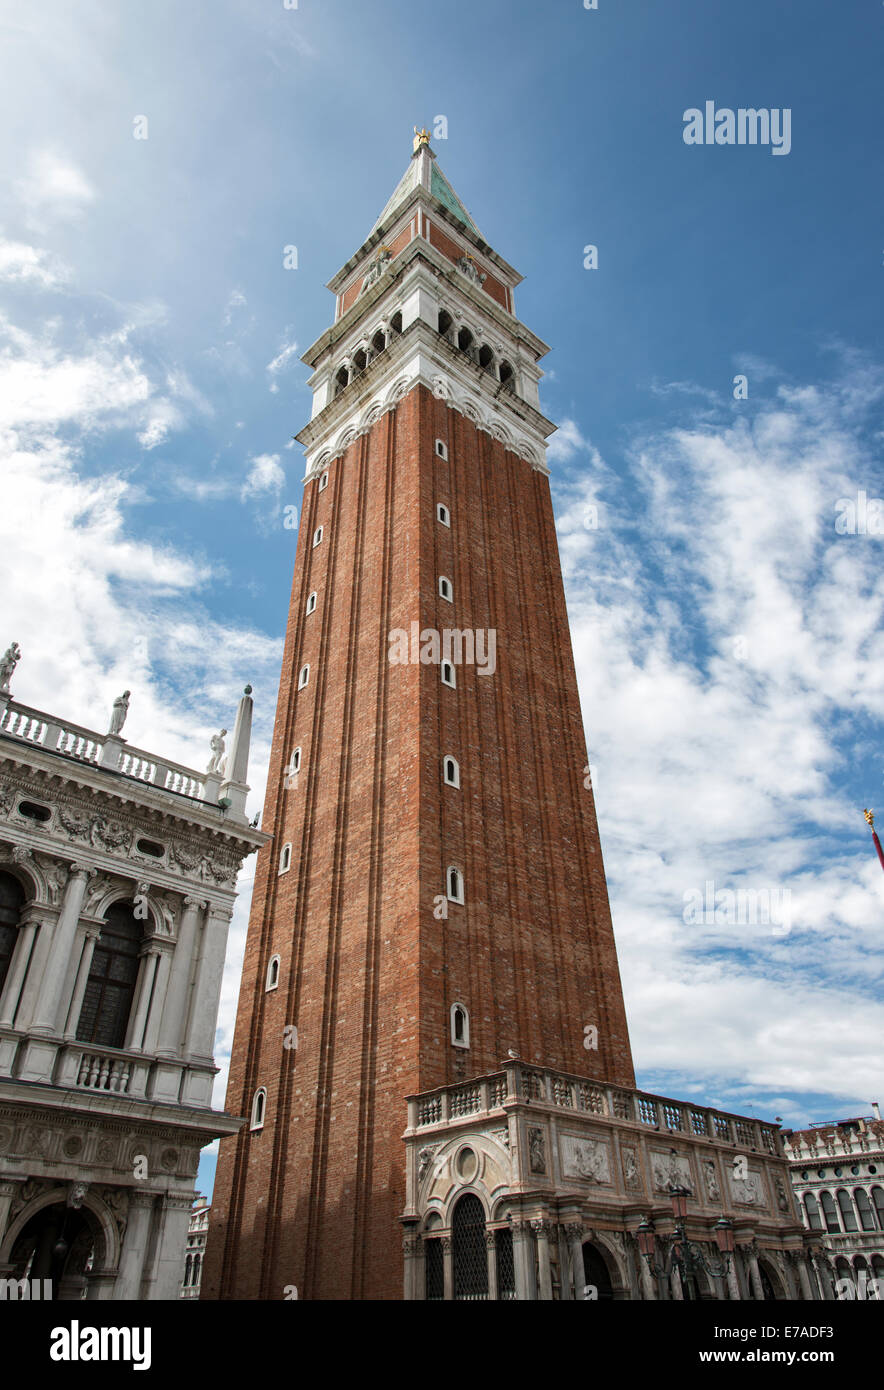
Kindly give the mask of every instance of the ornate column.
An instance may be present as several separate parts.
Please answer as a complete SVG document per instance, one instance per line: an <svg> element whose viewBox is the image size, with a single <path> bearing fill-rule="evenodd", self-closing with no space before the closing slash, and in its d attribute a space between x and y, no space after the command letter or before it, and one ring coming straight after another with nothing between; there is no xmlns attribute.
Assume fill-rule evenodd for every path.
<svg viewBox="0 0 884 1390"><path fill-rule="evenodd" d="M181 1052L188 1000L188 988L192 972L197 927L200 913L206 906L205 900L188 896L184 900L184 910L179 928L159 1033L157 1049L160 1056L179 1057Z"/></svg>
<svg viewBox="0 0 884 1390"><path fill-rule="evenodd" d="M420 1237L416 1237L407 1230L403 1236L404 1280L403 1297L405 1301L413 1301L419 1297L418 1269L420 1261L421 1248L423 1243Z"/></svg>
<svg viewBox="0 0 884 1390"><path fill-rule="evenodd" d="M25 1178L19 1179L0 1179L0 1243L1 1245L9 1223L11 1206L14 1199L21 1191Z"/></svg>
<svg viewBox="0 0 884 1390"><path fill-rule="evenodd" d="M673 1261L670 1274L670 1280L672 1292L673 1301L684 1301L684 1292L680 1272L677 1264Z"/></svg>
<svg viewBox="0 0 884 1390"><path fill-rule="evenodd" d="M96 872L94 867L80 863L72 863L61 909L52 937L48 958L40 987L31 1028L34 1033L54 1034L58 1030L58 1016L61 1011L61 995L72 952L87 885Z"/></svg>
<svg viewBox="0 0 884 1390"><path fill-rule="evenodd" d="M499 1294L498 1289L496 1250L496 1231L487 1229L485 1235L486 1246L487 1268L488 1296L490 1301L498 1301Z"/></svg>
<svg viewBox="0 0 884 1390"><path fill-rule="evenodd" d="M549 1246L549 1238L552 1228L552 1223L547 1219L541 1219L530 1222L537 1241L538 1259L538 1278L539 1286L538 1293L540 1301L552 1301L552 1287Z"/></svg>
<svg viewBox="0 0 884 1390"><path fill-rule="evenodd" d="M100 935L101 928L99 924L90 924L84 930L84 936L76 978L64 1030L65 1041L74 1041L95 947Z"/></svg>
<svg viewBox="0 0 884 1390"><path fill-rule="evenodd" d="M757 1301L764 1301L764 1296L757 1256L757 1242L753 1240L743 1247L746 1255L753 1298Z"/></svg>
<svg viewBox="0 0 884 1390"><path fill-rule="evenodd" d="M528 1221L515 1219L511 1223L512 1227L516 1297L519 1301L531 1301L533 1294L533 1252L530 1225Z"/></svg>
<svg viewBox="0 0 884 1390"><path fill-rule="evenodd" d="M659 1301L659 1294L657 1280L644 1256L639 1254L640 1279L643 1299L649 1301Z"/></svg>
<svg viewBox="0 0 884 1390"><path fill-rule="evenodd" d="M727 1266L727 1286L730 1299L736 1301L741 1301L742 1297L740 1289L737 1271L737 1260L738 1256L735 1250L733 1255L728 1259Z"/></svg>
<svg viewBox="0 0 884 1390"><path fill-rule="evenodd" d="M143 1045L143 1050L148 1053L155 1053L162 1015L167 994L169 976L172 968L172 948L171 943L156 942L158 959L155 975L155 981L146 1021Z"/></svg>
<svg viewBox="0 0 884 1390"><path fill-rule="evenodd" d="M814 1301L814 1295L812 1291L810 1279L808 1271L806 1258L803 1253L795 1253L793 1256L794 1265L797 1269L799 1281L801 1289L802 1298L807 1301Z"/></svg>
<svg viewBox="0 0 884 1390"><path fill-rule="evenodd" d="M443 1259L444 1291L444 1301L450 1301L454 1299L453 1256L453 1242L450 1236L441 1237L440 1243Z"/></svg>
<svg viewBox="0 0 884 1390"><path fill-rule="evenodd" d="M118 1301L135 1301L141 1299L141 1287L152 1222L155 1194L146 1192L130 1191L128 1219L124 1238L114 1296Z"/></svg>
<svg viewBox="0 0 884 1390"><path fill-rule="evenodd" d="M149 938L141 950L141 963L124 1046L127 1050L142 1051L148 1011L153 991L153 987L159 960L160 950L153 938Z"/></svg>
<svg viewBox="0 0 884 1390"><path fill-rule="evenodd" d="M232 907L228 906L210 905L202 932L202 942L193 996L193 1006L187 1028L185 1052L212 1062L222 979Z"/></svg>
<svg viewBox="0 0 884 1390"><path fill-rule="evenodd" d="M585 1283L582 1242L583 1226L578 1221L564 1225L570 1256L571 1283L573 1291L573 1300L578 1301L583 1301L583 1292Z"/></svg>
<svg viewBox="0 0 884 1390"><path fill-rule="evenodd" d="M0 999L0 1028L12 1028L14 1023L28 966L30 962L34 940L41 925L41 908L36 904L29 904L24 908L18 929L16 943L11 963Z"/></svg>

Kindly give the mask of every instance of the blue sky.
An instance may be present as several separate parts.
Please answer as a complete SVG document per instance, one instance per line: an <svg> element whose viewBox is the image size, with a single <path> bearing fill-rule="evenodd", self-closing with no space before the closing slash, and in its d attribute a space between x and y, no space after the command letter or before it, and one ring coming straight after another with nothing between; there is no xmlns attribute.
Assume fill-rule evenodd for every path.
<svg viewBox="0 0 884 1390"><path fill-rule="evenodd" d="M560 426L549 456L576 656L639 1084L796 1124L868 1111L880 1093L882 877L860 809L882 805L882 536L835 532L838 499L881 495L883 196L876 148L884 8L868 3L689 0L661 3L444 3L246 0L0 4L3 184L0 190L0 415L4 509L0 572L5 637L24 646L17 697L99 726L115 693L134 690L127 732L136 744L202 767L211 731L230 720L239 688L251 678L258 698L252 808L260 807L296 538L283 524L286 506L301 504L302 450L291 442L311 409L301 354L332 320L333 298L323 286L365 238L409 160L412 126L447 119L447 139L434 139L438 161L489 242L527 277L517 294L518 315L550 344L541 405ZM792 149L685 145L682 113L711 100L721 107L789 108ZM717 889L790 890L791 930L683 921L685 897L712 878ZM244 874L225 983L218 1054L226 1072L252 870ZM598 246L598 270L583 269L584 245ZM285 246L298 246L298 270L283 269ZM736 374L747 376L748 399L733 399Z"/></svg>

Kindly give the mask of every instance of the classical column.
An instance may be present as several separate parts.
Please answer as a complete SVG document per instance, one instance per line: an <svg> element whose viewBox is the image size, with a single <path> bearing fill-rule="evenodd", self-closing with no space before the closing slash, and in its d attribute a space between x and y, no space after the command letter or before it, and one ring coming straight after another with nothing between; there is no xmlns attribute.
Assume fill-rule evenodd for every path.
<svg viewBox="0 0 884 1390"><path fill-rule="evenodd" d="M97 924L85 927L79 964L64 1031L65 1041L74 1041L96 943L99 939L101 927Z"/></svg>
<svg viewBox="0 0 884 1390"><path fill-rule="evenodd" d="M730 1299L736 1301L741 1301L742 1295L741 1295L737 1271L737 1250L727 1259L727 1286Z"/></svg>
<svg viewBox="0 0 884 1390"><path fill-rule="evenodd" d="M418 1296L418 1274L419 1256L421 1252L422 1240L418 1237L416 1238L407 1230L403 1237L404 1279L403 1297L405 1301L414 1301Z"/></svg>
<svg viewBox="0 0 884 1390"><path fill-rule="evenodd" d="M443 1260L444 1292L444 1300L449 1301L454 1300L453 1253L453 1243L451 1237L445 1236L440 1241Z"/></svg>
<svg viewBox="0 0 884 1390"><path fill-rule="evenodd" d="M146 1053L155 1053L163 1009L167 994L169 976L172 968L172 946L168 943L156 942L158 958L154 983L145 1026L143 1049Z"/></svg>
<svg viewBox="0 0 884 1390"><path fill-rule="evenodd" d="M151 1000L160 951L154 941L150 938L141 949L141 964L137 981L133 1006L130 1016L124 1045L127 1050L142 1051L149 1005Z"/></svg>
<svg viewBox="0 0 884 1390"><path fill-rule="evenodd" d="M141 1287L152 1222L155 1194L132 1190L129 1196L128 1219L123 1243L114 1295L115 1299L121 1301L135 1301L141 1299Z"/></svg>
<svg viewBox="0 0 884 1390"><path fill-rule="evenodd" d="M7 1179L0 1179L0 1243L1 1245L9 1223L11 1206L14 1199L21 1191L25 1178L19 1180Z"/></svg>
<svg viewBox="0 0 884 1390"><path fill-rule="evenodd" d="M185 1052L211 1062L213 1057L215 1033L231 912L231 907L211 905L208 910L202 934L202 942L193 996L193 1005L188 1023Z"/></svg>
<svg viewBox="0 0 884 1390"><path fill-rule="evenodd" d="M487 1229L485 1235L486 1247L488 1294L489 1301L497 1301L499 1296L498 1287L496 1249L496 1231Z"/></svg>
<svg viewBox="0 0 884 1390"><path fill-rule="evenodd" d="M530 1301L533 1296L533 1244L530 1225L527 1221L515 1219L511 1223L512 1229L516 1299L522 1301Z"/></svg>
<svg viewBox="0 0 884 1390"><path fill-rule="evenodd" d="M807 1265L806 1257L800 1253L794 1254L794 1262L797 1269L801 1288L802 1298L807 1301L814 1301L814 1295L812 1291Z"/></svg>
<svg viewBox="0 0 884 1390"><path fill-rule="evenodd" d="M26 906L18 928L15 949L0 1000L0 1028L12 1028L14 1023L28 966L30 962L34 941L41 924L39 918L32 915L41 911L36 904Z"/></svg>
<svg viewBox="0 0 884 1390"><path fill-rule="evenodd" d="M197 927L200 913L206 906L205 900L187 896L184 901L184 910L179 928L162 1017L157 1048L159 1055L176 1058L180 1056L188 1001L188 988L192 972Z"/></svg>
<svg viewBox="0 0 884 1390"><path fill-rule="evenodd" d="M684 1294L680 1271L676 1263L674 1261L671 1268L670 1278L672 1293L673 1301L684 1301Z"/></svg>
<svg viewBox="0 0 884 1390"><path fill-rule="evenodd" d="M639 1254L640 1278L644 1300L651 1301L659 1301L659 1295L657 1279L645 1257Z"/></svg>
<svg viewBox="0 0 884 1390"><path fill-rule="evenodd" d="M552 1287L549 1246L549 1240L552 1224L549 1220L541 1219L530 1222L537 1241L538 1259L539 1300L544 1301L552 1301Z"/></svg>
<svg viewBox="0 0 884 1390"><path fill-rule="evenodd" d="M757 1301L764 1301L764 1295L757 1255L757 1243L753 1240L743 1247L746 1254L753 1297Z"/></svg>
<svg viewBox="0 0 884 1390"><path fill-rule="evenodd" d="M58 1016L61 1011L61 995L71 956L88 881L96 874L95 867L74 863L66 886L61 910L52 937L49 954L40 988L30 1031L37 1033L52 1034L58 1030Z"/></svg>
<svg viewBox="0 0 884 1390"><path fill-rule="evenodd" d="M194 1194L188 1193L168 1193L162 1198L157 1219L157 1233L151 1267L148 1273L143 1297L147 1300L173 1300L178 1298L183 1273L188 1230Z"/></svg>
<svg viewBox="0 0 884 1390"><path fill-rule="evenodd" d="M570 1257L571 1279L574 1301L582 1301L585 1282L582 1242L583 1226L579 1223L569 1223L564 1228L568 1243Z"/></svg>

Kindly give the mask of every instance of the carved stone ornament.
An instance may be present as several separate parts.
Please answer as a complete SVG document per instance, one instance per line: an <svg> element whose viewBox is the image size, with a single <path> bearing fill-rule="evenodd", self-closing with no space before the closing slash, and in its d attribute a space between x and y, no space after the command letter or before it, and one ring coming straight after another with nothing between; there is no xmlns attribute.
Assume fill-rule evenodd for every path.
<svg viewBox="0 0 884 1390"><path fill-rule="evenodd" d="M459 270L464 274L476 285L481 287L487 278L486 274L480 271L474 260L469 256L465 254L459 258L456 264Z"/></svg>
<svg viewBox="0 0 884 1390"><path fill-rule="evenodd" d="M15 790L7 784L0 784L0 814L7 815L15 799Z"/></svg>
<svg viewBox="0 0 884 1390"><path fill-rule="evenodd" d="M425 1146L420 1149L419 1154L418 1181L422 1182L432 1161L438 1146Z"/></svg>
<svg viewBox="0 0 884 1390"><path fill-rule="evenodd" d="M101 816L96 816L92 822L91 841L93 845L99 844L108 850L129 849L133 838L133 831L118 821L108 820Z"/></svg>
<svg viewBox="0 0 884 1390"><path fill-rule="evenodd" d="M67 834L69 839L79 839L88 842L91 832L91 822L89 817L82 812L60 805L57 809L57 820Z"/></svg>
<svg viewBox="0 0 884 1390"><path fill-rule="evenodd" d="M529 1168L532 1173L542 1174L546 1173L545 1142L544 1130L537 1128L529 1128L527 1132L529 1155Z"/></svg>
<svg viewBox="0 0 884 1390"><path fill-rule="evenodd" d="M12 851L12 858L15 863L23 864L33 859L33 853L31 849L17 844Z"/></svg>
<svg viewBox="0 0 884 1390"><path fill-rule="evenodd" d="M106 875L99 875L88 889L84 905L84 912L88 915L93 915L101 901L115 886L113 879Z"/></svg>
<svg viewBox="0 0 884 1390"><path fill-rule="evenodd" d="M81 1182L71 1183L68 1192L66 1202L67 1207L73 1209L80 1209L87 1194L88 1190L88 1184Z"/></svg>
<svg viewBox="0 0 884 1390"><path fill-rule="evenodd" d="M18 1190L11 1203L10 1210L10 1218L12 1219L38 1196L44 1188L49 1185L47 1181L36 1179L28 1179Z"/></svg>
<svg viewBox="0 0 884 1390"><path fill-rule="evenodd" d="M627 1190L634 1191L640 1189L641 1183L637 1167L637 1163L635 1149L625 1148L622 1155L624 1183Z"/></svg>
<svg viewBox="0 0 884 1390"><path fill-rule="evenodd" d="M121 1241L125 1232L128 1219L129 1195L125 1189L113 1188L104 1188L100 1194L102 1199L111 1212L116 1223Z"/></svg>

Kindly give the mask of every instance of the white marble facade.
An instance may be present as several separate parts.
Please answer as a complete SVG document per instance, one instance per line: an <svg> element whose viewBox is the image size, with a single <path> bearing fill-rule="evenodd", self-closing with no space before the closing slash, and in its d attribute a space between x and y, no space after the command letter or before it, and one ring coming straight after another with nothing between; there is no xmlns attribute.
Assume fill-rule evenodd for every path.
<svg viewBox="0 0 884 1390"><path fill-rule="evenodd" d="M176 1299L201 1148L215 1138L235 1132L242 1120L212 1110L213 1046L228 933L239 866L268 838L245 820L246 771L252 702L248 690L240 703L227 776L215 755L205 775L134 748L117 732L102 735L0 697L0 1261L0 1280L25 1280L6 1296L108 1299ZM131 922L130 983L105 986L100 974L118 969L108 926L116 911ZM112 1012L116 1046L95 1042Z"/></svg>

